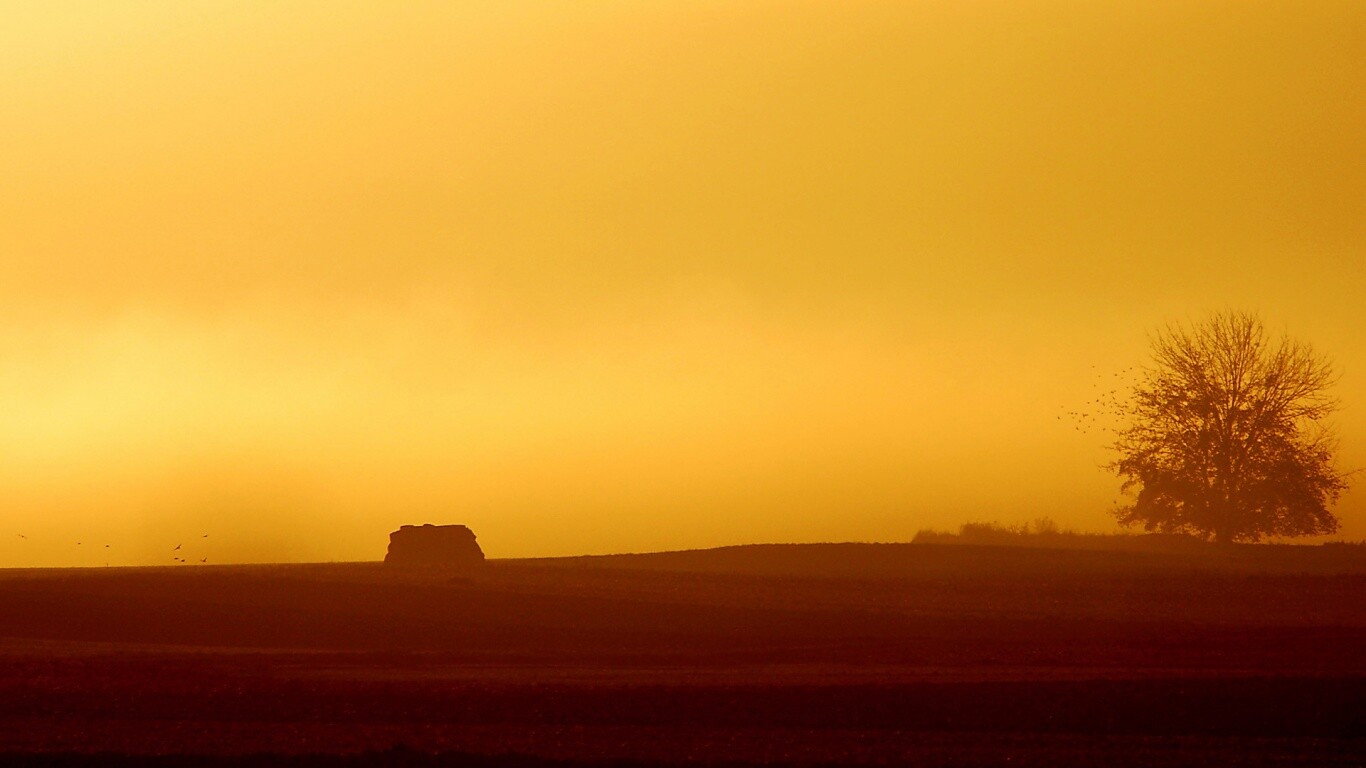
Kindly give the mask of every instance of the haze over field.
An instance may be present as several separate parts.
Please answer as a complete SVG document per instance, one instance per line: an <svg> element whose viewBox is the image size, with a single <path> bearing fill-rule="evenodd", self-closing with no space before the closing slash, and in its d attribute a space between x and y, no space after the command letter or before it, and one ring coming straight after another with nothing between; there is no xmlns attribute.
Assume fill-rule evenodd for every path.
<svg viewBox="0 0 1366 768"><path fill-rule="evenodd" d="M759 541L908 540L918 528L1051 517L1066 527L1108 530L1118 482L1101 470L1108 436L1059 418L1124 380L1114 375L1142 361L1154 326L1229 306L1251 309L1339 361L1343 467L1366 467L1366 325L1359 298L1366 281L1366 6L1358 2L543 3L505 0L484 3L160 2L11 4L0 37L0 319L0 566L168 563L172 545L215 561L376 559L400 522L465 522L491 557L670 549ZM1344 539L1366 539L1366 499L1359 490L1340 504Z"/></svg>

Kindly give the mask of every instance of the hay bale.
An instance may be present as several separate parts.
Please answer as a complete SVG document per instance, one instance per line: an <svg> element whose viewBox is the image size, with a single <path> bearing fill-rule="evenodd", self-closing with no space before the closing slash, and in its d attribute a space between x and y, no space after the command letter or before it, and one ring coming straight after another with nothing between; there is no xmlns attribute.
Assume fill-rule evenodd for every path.
<svg viewBox="0 0 1366 768"><path fill-rule="evenodd" d="M464 525L439 525L425 524L420 526L414 525L404 525L390 534L389 546L384 560L385 564L460 567L476 567L484 563L484 555L472 531Z"/></svg>

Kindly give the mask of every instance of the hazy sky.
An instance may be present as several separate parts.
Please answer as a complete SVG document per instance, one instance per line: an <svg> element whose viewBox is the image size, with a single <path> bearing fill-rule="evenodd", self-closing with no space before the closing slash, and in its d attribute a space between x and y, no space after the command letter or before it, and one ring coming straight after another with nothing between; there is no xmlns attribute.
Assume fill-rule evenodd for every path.
<svg viewBox="0 0 1366 768"><path fill-rule="evenodd" d="M1144 358L1147 332L1166 322L1229 307L1260 311L1271 327L1306 339L1340 362L1344 467L1366 466L1366 4L1356 1L914 2L583 2L42 2L5 2L0 30L0 565L166 563L175 544L212 561L380 558L388 531L406 522L466 522L491 556L593 553L768 541L907 540L917 529L977 520L1019 522L1047 515L1067 526L1109 531L1118 481L1104 472L1106 435L1057 419ZM1345 538L1366 539L1366 490L1340 504Z"/></svg>

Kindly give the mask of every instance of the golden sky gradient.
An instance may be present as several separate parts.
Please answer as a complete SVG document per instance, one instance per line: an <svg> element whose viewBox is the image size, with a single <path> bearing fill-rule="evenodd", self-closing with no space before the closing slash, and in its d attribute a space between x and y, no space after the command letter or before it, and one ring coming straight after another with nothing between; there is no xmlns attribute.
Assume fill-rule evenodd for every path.
<svg viewBox="0 0 1366 768"><path fill-rule="evenodd" d="M1051 516L1066 526L1109 531L1118 481L1101 470L1107 437L1056 419L1143 357L1151 328L1226 307L1252 309L1340 362L1344 467L1366 466L1366 4L1359 2L961 2L637 2L7 2L0 48L0 565L163 563L175 544L212 561L376 559L390 530L406 522L466 522L491 556L597 553L767 541L906 540L919 528ZM1366 497L1358 490L1339 505L1346 539L1366 539Z"/></svg>

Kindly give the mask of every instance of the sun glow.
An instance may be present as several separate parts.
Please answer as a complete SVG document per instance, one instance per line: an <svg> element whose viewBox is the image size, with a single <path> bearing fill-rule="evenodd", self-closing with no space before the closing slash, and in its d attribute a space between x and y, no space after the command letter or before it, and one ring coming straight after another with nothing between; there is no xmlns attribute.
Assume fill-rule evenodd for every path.
<svg viewBox="0 0 1366 768"><path fill-rule="evenodd" d="M14 151L0 154L0 498L0 565L92 564L74 541L110 543L113 562L161 562L164 542L212 530L217 559L373 559L400 522L469 523L492 556L680 548L747 541L907 540L918 528L1049 516L1073 528L1106 529L1118 481L1102 472L1105 436L1077 432L1056 417L1091 398L1095 377L1142 362L1149 328L1218 307L1250 307L1339 360L1345 464L1362 465L1362 416L1353 408L1366 358L1357 294L1366 279L1360 46L1366 21L1360 3L1266 4L1232 13L1211 4L911 3L418 3L398 9L379 3L21 3L0 27L0 134ZM1359 493L1341 504L1345 538L1366 538Z"/></svg>

